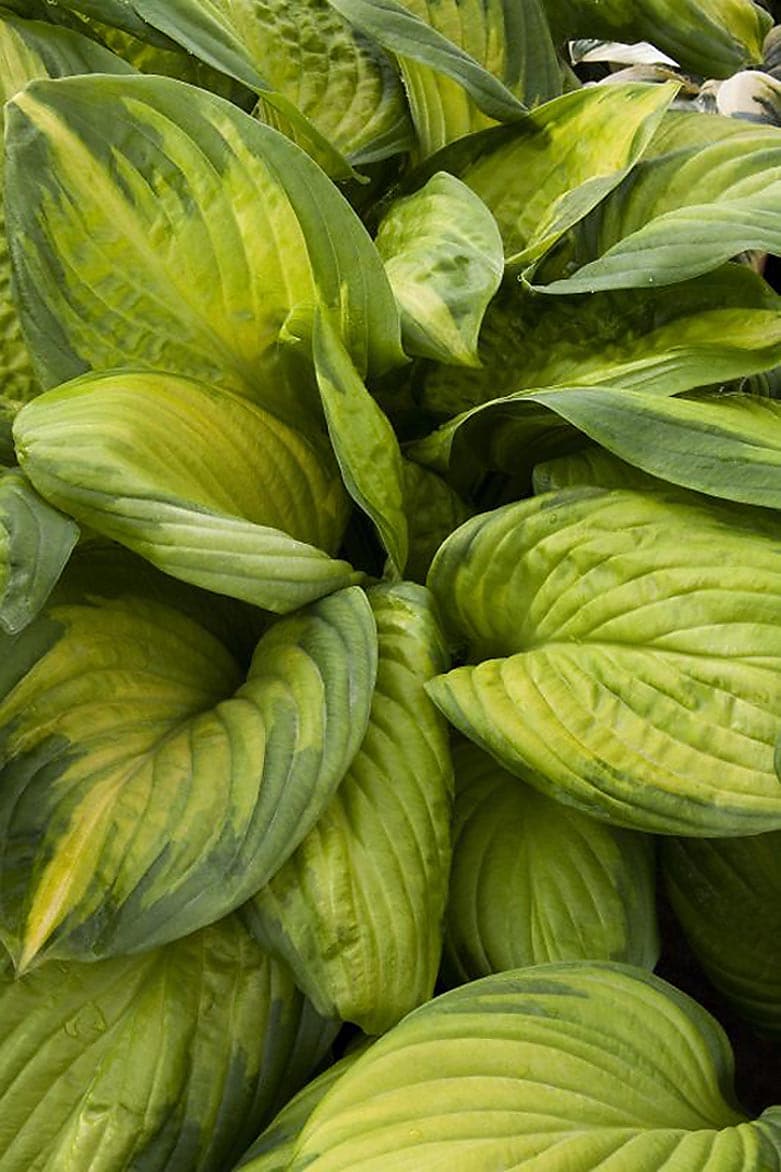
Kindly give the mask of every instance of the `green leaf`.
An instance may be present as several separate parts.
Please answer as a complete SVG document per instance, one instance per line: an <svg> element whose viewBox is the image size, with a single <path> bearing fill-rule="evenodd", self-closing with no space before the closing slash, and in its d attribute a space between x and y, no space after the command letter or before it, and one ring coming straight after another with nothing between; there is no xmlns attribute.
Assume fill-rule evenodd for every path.
<svg viewBox="0 0 781 1172"><path fill-rule="evenodd" d="M660 86L635 83L582 89L548 102L529 114L514 127L477 138L455 173L472 188L494 214L503 238L507 263L527 266L538 259L558 240L622 182L643 155L677 89L675 83Z"/></svg>
<svg viewBox="0 0 781 1172"><path fill-rule="evenodd" d="M45 8L56 15L58 9L81 17L92 18L103 21L143 39L149 39L165 45L170 43L167 38L161 38L155 30L150 28L137 11L138 7L134 0L52 0L45 0Z"/></svg>
<svg viewBox="0 0 781 1172"><path fill-rule="evenodd" d="M308 350L312 316L319 304L331 308L355 365L362 374L402 362L397 309L380 260L365 229L334 186L300 148L213 94L164 78L95 76L37 83L9 106L8 226L26 333L43 383L49 387L89 370L130 366L187 375L253 398L302 426L306 412L318 410Z"/></svg>
<svg viewBox="0 0 781 1172"><path fill-rule="evenodd" d="M421 406L435 414L450 416L521 390L570 385L613 385L667 395L743 377L774 367L781 361L781 300L760 277L745 266L729 264L713 273L674 287L649 288L547 298L532 294L518 284L506 285L487 310L480 335L479 356L483 367L475 371L457 371L441 365L424 372Z"/></svg>
<svg viewBox="0 0 781 1172"><path fill-rule="evenodd" d="M132 72L131 68L114 55L77 32L36 21L22 19L6 13L0 15L0 101L4 104L33 80L92 72L115 73ZM0 373L4 393L21 401L31 398L40 391L22 333L17 307L11 285L11 262L6 231L5 215L0 201ZM4 186L4 164L0 161L0 186ZM0 112L0 125L5 120Z"/></svg>
<svg viewBox="0 0 781 1172"><path fill-rule="evenodd" d="M743 66L761 62L763 40L772 23L770 16L750 0L543 0L556 34L562 37L592 37L626 41L647 40L672 55L685 70L707 77L727 77Z"/></svg>
<svg viewBox="0 0 781 1172"><path fill-rule="evenodd" d="M20 971L45 956L88 959L142 950L179 937L227 914L269 881L321 816L360 745L367 725L376 663L376 631L364 594L356 588L339 592L275 624L258 642L246 679L226 647L201 624L159 601L131 595L102 599L96 584L88 601L55 604L21 636L5 640L0 763L0 911L2 938Z"/></svg>
<svg viewBox="0 0 781 1172"><path fill-rule="evenodd" d="M687 115L671 120L666 134L661 135L651 152L581 228L576 237L570 275L547 282L543 279L533 287L548 294L575 293L676 283L714 269L748 248L781 253L781 214L778 209L781 186L781 128L756 125L716 115Z"/></svg>
<svg viewBox="0 0 781 1172"><path fill-rule="evenodd" d="M376 587L368 594L378 627L379 653L377 679L365 739L332 803L292 857L246 908L249 924L261 943L287 962L301 986L321 1013L357 1023L367 1034L381 1033L431 996L439 964L450 857L452 772L446 724L424 693L424 683L446 667L448 658L430 596L424 587L405 583Z"/></svg>
<svg viewBox="0 0 781 1172"><path fill-rule="evenodd" d="M496 222L481 200L459 180L445 172L438 172L414 195L395 201L382 221L375 242L401 311L402 341L408 353L452 364L478 366L477 339L485 310L498 289L504 273L503 246Z"/></svg>
<svg viewBox="0 0 781 1172"><path fill-rule="evenodd" d="M616 825L690 837L748 835L781 827L781 786L772 765L781 693L781 562L777 516L746 509L688 503L660 494L578 488L546 494L473 518L443 543L428 577L452 634L466 644L470 663L430 682L426 690L452 723L514 773L546 793Z"/></svg>
<svg viewBox="0 0 781 1172"><path fill-rule="evenodd" d="M473 58L489 73L500 80L515 97L530 107L558 96L562 91L562 69L556 54L540 0L523 0L513 3L503 0L408 0L406 7L433 30ZM397 50L417 136L417 155L425 158L454 140L494 124L494 119L485 114L458 78L438 70L433 59L415 58Z"/></svg>
<svg viewBox="0 0 781 1172"><path fill-rule="evenodd" d="M316 1018L284 969L259 950L234 916L183 940L152 952L90 964L58 963L14 980L6 965L0 976L0 1158L6 1172L29 1172L31 1168L86 1169L103 1172L132 1167L151 1172L219 1172L311 1072L334 1032Z"/></svg>
<svg viewBox="0 0 781 1172"><path fill-rule="evenodd" d="M772 1107L753 1123L732 1105L732 1054L724 1032L700 1006L657 978L626 966L573 963L506 972L447 993L412 1014L362 1055L325 1095L302 1132L288 1172L344 1172L348 1169L458 1168L458 1172L567 1168L567 1172L694 1172L777 1172L781 1165L781 1111Z"/></svg>
<svg viewBox="0 0 781 1172"><path fill-rule="evenodd" d="M49 502L100 533L117 540L175 577L283 614L361 578L346 562L329 557L341 541L348 505L333 458L320 438L312 441L247 400L190 380L162 374L122 372L88 376L38 397L15 417L14 434L19 461L35 487Z"/></svg>
<svg viewBox="0 0 781 1172"><path fill-rule="evenodd" d="M0 473L0 627L10 635L21 631L37 614L45 603L78 539L79 530L71 520L51 507L38 496L22 473L14 470Z"/></svg>
<svg viewBox="0 0 781 1172"><path fill-rule="evenodd" d="M275 0L133 0L134 7L146 20L197 57L241 82L262 97L262 105L277 113L296 138L334 178L348 178L353 172L344 155L372 154L372 142L385 139L387 148L402 145L407 138L406 108L399 80L376 50L353 33L324 0L298 0L284 5Z"/></svg>
<svg viewBox="0 0 781 1172"><path fill-rule="evenodd" d="M438 548L449 534L467 519L473 511L445 480L432 471L406 459L403 466L404 474L405 506L409 533L409 554L405 576L416 582L424 582L431 562Z"/></svg>
<svg viewBox="0 0 781 1172"><path fill-rule="evenodd" d="M395 0L328 0L332 7L354 26L388 52L425 66L454 81L463 88L481 111L497 121L514 121L524 114L525 107L504 84L473 57L409 8Z"/></svg>
<svg viewBox="0 0 781 1172"><path fill-rule="evenodd" d="M399 577L403 574L408 552L407 518L404 509L404 490L402 457L392 426L380 407L372 398L357 373L339 336L326 316L318 314L316 318L313 339L313 355L318 384L331 442L349 494L373 521L390 558L394 573Z"/></svg>
<svg viewBox="0 0 781 1172"><path fill-rule="evenodd" d="M698 960L712 982L755 1029L781 1037L781 834L775 832L738 840L670 840L664 843L662 854L662 872L670 901Z"/></svg>
<svg viewBox="0 0 781 1172"><path fill-rule="evenodd" d="M453 856L448 904L445 948L450 970L459 983L501 971L554 961L615 960L653 969L658 958L654 879L654 854L649 838L603 824L548 798L520 782L469 741L458 740L454 752L456 780Z"/></svg>

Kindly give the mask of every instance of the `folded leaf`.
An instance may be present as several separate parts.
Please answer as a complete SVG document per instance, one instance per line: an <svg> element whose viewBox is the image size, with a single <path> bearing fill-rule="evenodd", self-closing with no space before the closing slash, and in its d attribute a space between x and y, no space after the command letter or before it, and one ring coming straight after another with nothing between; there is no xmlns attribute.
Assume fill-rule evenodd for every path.
<svg viewBox="0 0 781 1172"><path fill-rule="evenodd" d="M313 337L313 359L329 435L349 494L374 522L396 575L402 577L408 553L407 519L404 510L404 489L402 456L392 426L380 407L370 395L355 369L338 335L325 315L317 315Z"/></svg>
<svg viewBox="0 0 781 1172"><path fill-rule="evenodd" d="M488 0L408 0L406 7L433 30L472 58L490 74L499 79L515 97L530 107L558 96L562 91L562 73L540 0ZM460 75L438 70L435 58L407 53L398 48L397 52L418 140L417 155L424 159L448 143L495 123Z"/></svg>
<svg viewBox="0 0 781 1172"><path fill-rule="evenodd" d="M392 1172L405 1167L458 1168L458 1172L521 1172L563 1168L571 1172L751 1172L776 1172L781 1166L781 1110L771 1107L753 1123L731 1104L732 1053L720 1027L700 1006L657 978L627 966L576 964L540 966L492 976L446 994L413 1013L360 1057L325 1095L302 1132L288 1172L340 1172L359 1168L368 1172Z"/></svg>
<svg viewBox="0 0 781 1172"><path fill-rule="evenodd" d="M34 485L47 500L100 533L117 540L173 576L283 614L360 578L346 562L329 557L340 541L347 519L347 502L334 460L322 441L312 441L247 400L187 379L159 374L123 372L88 376L38 397L17 415L13 428L19 460Z"/></svg>
<svg viewBox="0 0 781 1172"><path fill-rule="evenodd" d="M475 141L456 173L472 188L494 214L502 234L507 263L528 265L542 256L566 232L574 226L628 175L646 150L677 87L672 85L630 84L582 89L543 104L506 132L489 134Z"/></svg>
<svg viewBox="0 0 781 1172"><path fill-rule="evenodd" d="M471 519L444 543L433 563L428 580L454 636L466 643L471 664L432 680L426 690L454 725L533 786L617 825L691 837L746 835L781 827L781 786L772 765L781 701L781 558L776 514L692 504L660 494L578 488L543 495Z"/></svg>
<svg viewBox="0 0 781 1172"><path fill-rule="evenodd" d="M669 52L684 69L708 77L727 77L745 64L761 62L763 39L771 24L771 18L760 6L748 0L543 0L556 34L564 36L583 36L632 41L647 39L659 48Z"/></svg>
<svg viewBox="0 0 781 1172"><path fill-rule="evenodd" d="M452 175L439 171L416 194L394 202L381 224L375 242L401 310L402 338L406 352L450 364L479 365L476 342L485 310L498 289L504 273L502 240L493 216L472 191Z"/></svg>
<svg viewBox="0 0 781 1172"><path fill-rule="evenodd" d="M511 775L469 741L458 740L454 752L456 780L453 857L447 913L445 949L450 971L459 983L501 971L554 961L615 960L653 969L659 956L654 901L654 854L649 838L606 825L543 796Z"/></svg>
<svg viewBox="0 0 781 1172"><path fill-rule="evenodd" d="M16 471L0 472L0 628L11 635L20 631L34 618L45 603L78 539L79 531L75 524L40 498L24 475Z"/></svg>
<svg viewBox="0 0 781 1172"><path fill-rule="evenodd" d="M516 283L504 287L486 311L479 342L480 370L456 370L440 365L429 368L423 376L422 406L435 414L450 416L521 390L570 385L613 385L668 395L744 377L776 366L781 360L781 300L760 277L745 266L729 264L711 274L671 287L649 288L547 298L533 295Z"/></svg>
<svg viewBox="0 0 781 1172"><path fill-rule="evenodd" d="M119 958L87 965L72 962L49 965L16 981L5 964L0 976L0 1159L6 1172L28 1172L33 1168L78 1168L101 1172L134 1167L156 1172L220 1172L282 1103L298 1088L319 1060L333 1033L311 1010L285 970L258 948L233 916L175 944L131 958Z"/></svg>
<svg viewBox="0 0 781 1172"><path fill-rule="evenodd" d="M748 248L781 253L781 213L778 206L781 189L781 128L755 125L720 116L685 115L671 121L667 136L660 135L655 149L595 213L576 238L572 275L546 282L544 274L534 288L547 293L575 293L676 283L712 270Z"/></svg>
<svg viewBox="0 0 781 1172"><path fill-rule="evenodd" d="M781 834L775 832L738 840L667 840L661 854L662 872L669 898L691 946L711 982L730 1000L740 1014L760 1031L781 1037Z"/></svg>
<svg viewBox="0 0 781 1172"><path fill-rule="evenodd" d="M277 114L304 148L335 178L348 178L351 169L343 155L372 155L372 143L380 141L379 156L403 146L408 135L406 106L400 82L384 56L351 29L324 0L296 0L292 3L266 0L133 0L134 7L147 21L193 54L244 84L261 96L262 106Z"/></svg>
<svg viewBox="0 0 781 1172"><path fill-rule="evenodd" d="M270 879L321 816L359 746L367 724L376 660L375 624L363 593L355 588L335 594L274 625L259 641L245 680L231 654L206 628L163 603L130 595L53 606L21 636L5 642L0 705L0 915L2 938L21 971L42 955L86 959L142 950L186 934L230 912Z"/></svg>
<svg viewBox="0 0 781 1172"><path fill-rule="evenodd" d="M34 84L8 107L8 226L27 336L43 383L49 387L88 370L131 366L188 375L256 399L302 426L307 410L317 411L307 343L316 306L330 306L354 363L362 374L402 362L397 311L378 255L355 213L308 156L288 140L213 94L164 78L95 76Z"/></svg>
<svg viewBox="0 0 781 1172"><path fill-rule="evenodd" d="M374 588L369 595L378 630L379 652L377 679L366 733L360 749L328 809L291 858L245 908L250 926L262 944L287 962L299 983L321 1012L357 1023L367 1034L381 1033L431 996L439 964L450 857L452 770L446 725L424 693L424 684L449 662L429 593L423 587L405 583Z"/></svg>

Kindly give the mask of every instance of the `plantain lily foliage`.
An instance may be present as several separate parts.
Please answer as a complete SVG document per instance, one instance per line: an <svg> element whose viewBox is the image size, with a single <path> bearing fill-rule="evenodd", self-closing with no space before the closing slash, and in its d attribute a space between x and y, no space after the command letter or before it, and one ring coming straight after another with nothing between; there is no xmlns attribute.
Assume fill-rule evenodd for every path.
<svg viewBox="0 0 781 1172"><path fill-rule="evenodd" d="M746 1093L744 1036L736 1026L737 1093L729 1040L706 1010L662 975L772 1040L781 1038L781 404L781 135L777 115L777 4L730 0L5 0L0 6L3 210L0 237L0 1131L1 1172L438 1172L781 1172L778 1072ZM703 972L671 954L673 912ZM656 861L664 881L664 914L657 916Z"/></svg>

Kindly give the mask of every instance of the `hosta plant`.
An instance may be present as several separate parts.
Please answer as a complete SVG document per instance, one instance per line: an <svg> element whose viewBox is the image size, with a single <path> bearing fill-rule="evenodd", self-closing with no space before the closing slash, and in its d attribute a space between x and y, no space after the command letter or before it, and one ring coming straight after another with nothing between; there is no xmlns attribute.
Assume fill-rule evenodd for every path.
<svg viewBox="0 0 781 1172"><path fill-rule="evenodd" d="M688 971L658 931L653 862L661 855L668 899L725 1004L772 1034L781 1019L774 906L781 813L781 297L781 151L776 70L779 5L742 0L290 0L8 0L0 6L3 216L0 260L0 1170L44 1172L233 1172L397 1172L452 1167L464 1172L773 1172L781 1167L777 1074L743 1111L733 1097L728 1042L705 1010L649 972ZM689 991L714 999L700 975Z"/></svg>

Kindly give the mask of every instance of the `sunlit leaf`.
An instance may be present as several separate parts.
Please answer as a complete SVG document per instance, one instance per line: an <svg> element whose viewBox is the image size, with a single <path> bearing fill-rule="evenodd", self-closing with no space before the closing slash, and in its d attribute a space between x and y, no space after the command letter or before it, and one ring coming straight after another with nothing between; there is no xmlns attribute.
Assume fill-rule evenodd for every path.
<svg viewBox="0 0 781 1172"><path fill-rule="evenodd" d="M246 676L228 649L203 625L160 601L131 594L101 598L97 583L85 601L54 603L19 637L4 640L0 711L0 917L3 940L21 971L43 956L89 959L142 950L178 938L230 912L270 879L322 814L360 744L367 724L376 660L376 627L364 595L357 589L339 592L275 624L259 641Z"/></svg>
<svg viewBox="0 0 781 1172"><path fill-rule="evenodd" d="M190 380L165 375L128 372L88 376L38 397L15 418L14 433L19 460L34 485L49 502L99 532L127 546L173 576L283 614L361 578L346 562L328 556L337 548L346 522L347 500L333 459L323 440L310 440L247 400Z"/></svg>
<svg viewBox="0 0 781 1172"><path fill-rule="evenodd" d="M302 1130L288 1172L346 1172L355 1169L390 1172L406 1168L458 1168L458 1172L562 1170L569 1172L720 1172L777 1172L781 1165L781 1111L771 1107L753 1122L733 1105L732 1054L724 1032L700 1006L659 979L629 966L576 964L539 966L492 976L446 994L413 1013L369 1049L327 1092Z"/></svg>
<svg viewBox="0 0 781 1172"><path fill-rule="evenodd" d="M438 172L414 195L396 201L383 219L375 242L401 310L402 338L406 352L450 364L479 365L477 353L478 334L485 310L499 287L504 273L502 240L493 216L469 188L447 172Z"/></svg>
<svg viewBox="0 0 781 1172"><path fill-rule="evenodd" d="M89 964L55 963L15 981L6 963L0 971L0 1159L6 1172L28 1172L33 1168L89 1168L91 1172L114 1172L121 1167L142 1167L149 1172L220 1172L312 1071L334 1032L313 1013L285 970L259 949L234 916L174 944L131 958L121 958Z"/></svg>
<svg viewBox="0 0 781 1172"><path fill-rule="evenodd" d="M317 398L308 358L312 318L317 305L329 306L358 371L377 371L402 360L395 303L376 250L356 215L308 156L288 140L216 96L167 78L97 76L34 84L9 106L8 223L25 329L42 381L49 387L86 371L128 366L185 374L254 398L301 425L307 409L315 411Z"/></svg>
<svg viewBox="0 0 781 1172"><path fill-rule="evenodd" d="M542 495L471 519L446 541L432 564L428 583L441 604L452 635L466 644L469 663L427 684L427 691L455 726L533 786L617 825L687 836L746 835L781 827L781 787L773 763L781 696L780 549L777 515L748 509L689 503L660 494L582 487Z"/></svg>
<svg viewBox="0 0 781 1172"><path fill-rule="evenodd" d="M369 594L378 629L379 653L377 677L366 736L332 803L296 852L246 909L248 921L259 940L289 964L301 986L321 1012L357 1023L367 1034L381 1033L432 995L439 962L449 866L452 771L446 725L424 693L424 683L449 663L431 598L423 587L405 583L374 588Z"/></svg>

